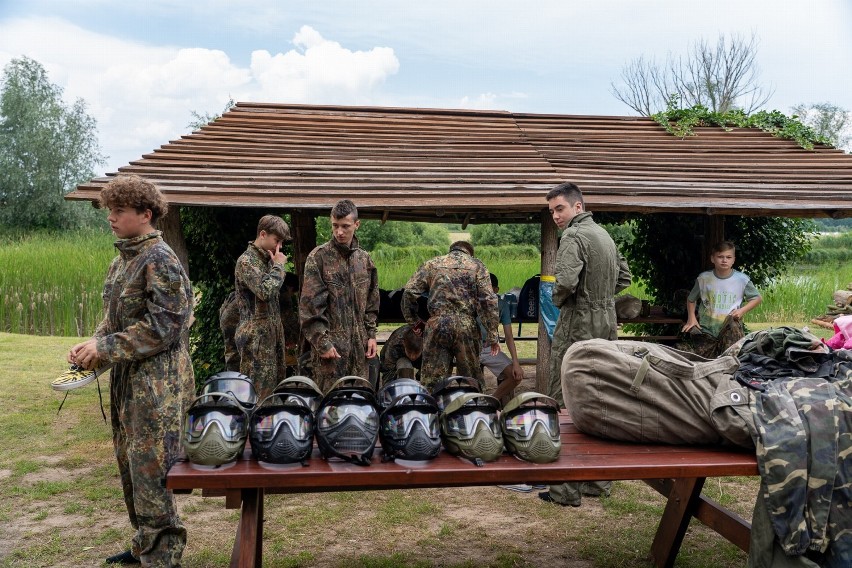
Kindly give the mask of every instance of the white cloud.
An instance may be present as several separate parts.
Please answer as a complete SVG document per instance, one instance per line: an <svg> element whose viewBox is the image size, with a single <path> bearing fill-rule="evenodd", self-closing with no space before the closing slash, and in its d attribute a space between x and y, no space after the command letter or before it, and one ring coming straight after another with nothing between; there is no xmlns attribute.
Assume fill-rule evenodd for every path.
<svg viewBox="0 0 852 568"><path fill-rule="evenodd" d="M100 144L105 154L110 155L105 171L113 171L170 140L188 132L193 110L200 113L219 112L229 98L239 101L359 104L371 104L379 86L399 69L399 62L392 48L378 47L365 51L353 51L325 38L310 26L303 26L293 37L294 49L273 55L264 50L252 52L250 67L239 67L224 51L201 48L183 48L176 46L153 46L123 40L87 30L52 17L0 20L0 66L13 58L25 55L41 63L47 71L52 82L62 87L69 102L80 97L87 102L90 113L97 119Z"/></svg>
<svg viewBox="0 0 852 568"><path fill-rule="evenodd" d="M528 98L527 94L520 92L514 92L502 94L498 94L487 92L474 97L464 96L458 103L459 108L466 109L491 110L500 110L513 111L513 103L519 100L524 100Z"/></svg>
<svg viewBox="0 0 852 568"><path fill-rule="evenodd" d="M308 26L303 26L293 37L294 49L282 54L271 55L268 51L260 50L252 52L251 65L252 74L258 85L259 100L274 102L280 101L299 102L355 103L362 104L368 101L373 90L399 70L399 62L391 47L375 47L368 51L352 51L343 47L338 43L323 38L319 32Z"/></svg>

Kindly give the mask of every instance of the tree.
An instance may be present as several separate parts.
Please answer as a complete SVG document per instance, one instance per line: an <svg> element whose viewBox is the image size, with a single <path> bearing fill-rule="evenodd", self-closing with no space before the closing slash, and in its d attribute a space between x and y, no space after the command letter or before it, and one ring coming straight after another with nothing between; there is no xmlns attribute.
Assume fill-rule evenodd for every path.
<svg viewBox="0 0 852 568"><path fill-rule="evenodd" d="M206 113L202 114L194 110L191 111L192 119L188 124L187 127L193 130L197 130L218 119L236 105L236 104L232 97L229 98L223 109L222 113L216 114Z"/></svg>
<svg viewBox="0 0 852 568"><path fill-rule="evenodd" d="M842 148L848 151L852 151L849 145L852 140L852 113L843 108L827 102L795 105L791 110L800 121L814 130L817 135L824 138L837 148Z"/></svg>
<svg viewBox="0 0 852 568"><path fill-rule="evenodd" d="M449 245L448 232L444 225L421 222L389 221L382 223L376 220L361 219L361 224L356 234L360 247L368 251L374 251L378 245L397 247L405 247L419 245ZM317 243L325 242L331 238L331 228L330 219L326 214L316 219Z"/></svg>
<svg viewBox="0 0 852 568"><path fill-rule="evenodd" d="M490 245L494 246L507 245L531 245L540 249L541 241L541 228L539 224L485 224L483 225L474 225L471 229L471 237L475 246Z"/></svg>
<svg viewBox="0 0 852 568"><path fill-rule="evenodd" d="M87 114L85 102L80 98L68 107L62 100L62 89L50 82L42 65L28 57L12 59L6 67L0 83L0 206L0 225L22 229L44 228L53 229L69 229L100 221L101 217L86 203L64 201L63 197L80 183L93 177L95 167L105 163L98 144L95 119Z"/></svg>
<svg viewBox="0 0 852 568"><path fill-rule="evenodd" d="M668 56L665 65L660 65L652 58L638 57L623 67L621 75L623 85L611 84L612 94L642 116L649 116L665 109L674 94L683 106L701 105L715 112L724 113L737 107L749 113L763 106L771 95L771 91L764 90L759 84L759 69L757 65L757 38L753 35L747 40L738 34L728 38L722 33L714 46L702 39L690 46L687 57Z"/></svg>

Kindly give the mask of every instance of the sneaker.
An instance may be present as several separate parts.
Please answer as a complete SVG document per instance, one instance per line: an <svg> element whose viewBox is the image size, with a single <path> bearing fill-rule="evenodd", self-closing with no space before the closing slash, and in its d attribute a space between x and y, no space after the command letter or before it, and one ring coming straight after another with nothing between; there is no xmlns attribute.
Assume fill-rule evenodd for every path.
<svg viewBox="0 0 852 568"><path fill-rule="evenodd" d="M131 550L127 550L127 551L108 557L105 562L108 564L119 564L124 565L141 564L141 561L133 556Z"/></svg>
<svg viewBox="0 0 852 568"><path fill-rule="evenodd" d="M511 485L498 485L499 488L508 490L513 491L527 493L531 492L533 488L529 485L525 484L515 484Z"/></svg>

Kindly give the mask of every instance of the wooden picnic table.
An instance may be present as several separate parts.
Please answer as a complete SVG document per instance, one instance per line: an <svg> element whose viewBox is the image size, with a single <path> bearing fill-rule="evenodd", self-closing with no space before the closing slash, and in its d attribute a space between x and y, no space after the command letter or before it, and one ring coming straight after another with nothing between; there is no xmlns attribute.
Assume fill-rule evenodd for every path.
<svg viewBox="0 0 852 568"><path fill-rule="evenodd" d="M561 418L562 450L559 460L550 464L529 464L507 455L482 467L443 452L435 459L421 465L382 463L377 449L372 465L366 467L320 458L316 448L308 466L281 467L262 464L250 458L249 450L234 464L218 469L202 468L185 461L177 462L167 474L166 486L179 493L201 488L203 496L225 496L225 508L242 508L231 559L231 567L249 568L262 566L263 504L265 494L476 486L505 484L603 480L642 480L667 497L667 503L650 550L651 561L658 567L672 567L691 518L695 517L743 550L749 551L750 523L700 493L707 477L758 475L754 453L719 447L667 446L623 443L599 439L579 433L564 410Z"/></svg>

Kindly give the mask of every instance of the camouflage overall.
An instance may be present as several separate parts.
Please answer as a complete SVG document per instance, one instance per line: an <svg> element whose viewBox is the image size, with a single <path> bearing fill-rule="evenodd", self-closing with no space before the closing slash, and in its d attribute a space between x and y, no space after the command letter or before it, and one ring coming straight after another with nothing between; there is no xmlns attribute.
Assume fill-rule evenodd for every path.
<svg viewBox="0 0 852 568"><path fill-rule="evenodd" d="M455 250L446 255L438 257L424 263L406 284L402 302L402 311L407 322L413 325L419 321L417 301L421 294L429 293L428 306L430 316L424 330L421 382L427 386L452 374L454 362L457 374L475 378L482 384L484 378L478 361L482 345L482 338L477 320L478 316L487 333L486 342L492 344L497 342L498 310L498 299L491 287L488 270L481 261L460 250Z"/></svg>
<svg viewBox="0 0 852 568"><path fill-rule="evenodd" d="M240 359L240 372L252 378L259 398L263 398L271 394L279 381L286 377L284 335L279 304L279 295L285 274L283 265L272 263L268 253L250 242L248 248L238 259L235 268L235 287L240 315L240 320L235 337Z"/></svg>
<svg viewBox="0 0 852 568"><path fill-rule="evenodd" d="M577 341L594 338L617 339L617 327L614 298L615 294L629 286L631 277L627 264L609 234L594 222L590 212L581 212L573 218L561 236L556 262L556 279L552 295L553 303L560 310L552 341L549 380L549 395L565 407L561 379L562 362L568 348ZM577 505L581 503L581 495L608 495L611 487L611 482L587 482L552 485L549 490L551 497L559 503Z"/></svg>
<svg viewBox="0 0 852 568"><path fill-rule="evenodd" d="M324 393L335 380L343 376L352 375L368 378L366 351L368 339L376 337L376 325L379 308L379 296L377 271L368 253L359 247L357 238L353 237L351 245L347 248L337 243L334 239L314 249L306 259L299 310L302 333L311 345L313 377ZM329 351L333 346L341 357L337 359L321 359L320 354Z"/></svg>
<svg viewBox="0 0 852 568"><path fill-rule="evenodd" d="M232 291L226 298L221 306L219 311L220 327L223 337L225 370L238 372L240 369L240 359L235 340L236 331L239 324L239 308L236 298L236 292Z"/></svg>
<svg viewBox="0 0 852 568"><path fill-rule="evenodd" d="M105 317L94 333L100 361L114 363L111 373L110 408L114 446L126 505L132 526L138 531L133 539L132 552L145 566L164 567L178 566L186 541L186 531L179 518L172 493L164 487L166 472L180 456L181 421L194 393L193 370L188 350L188 329L192 311L193 296L190 282L175 254L156 232L115 243L120 255L111 264L104 286Z"/></svg>

